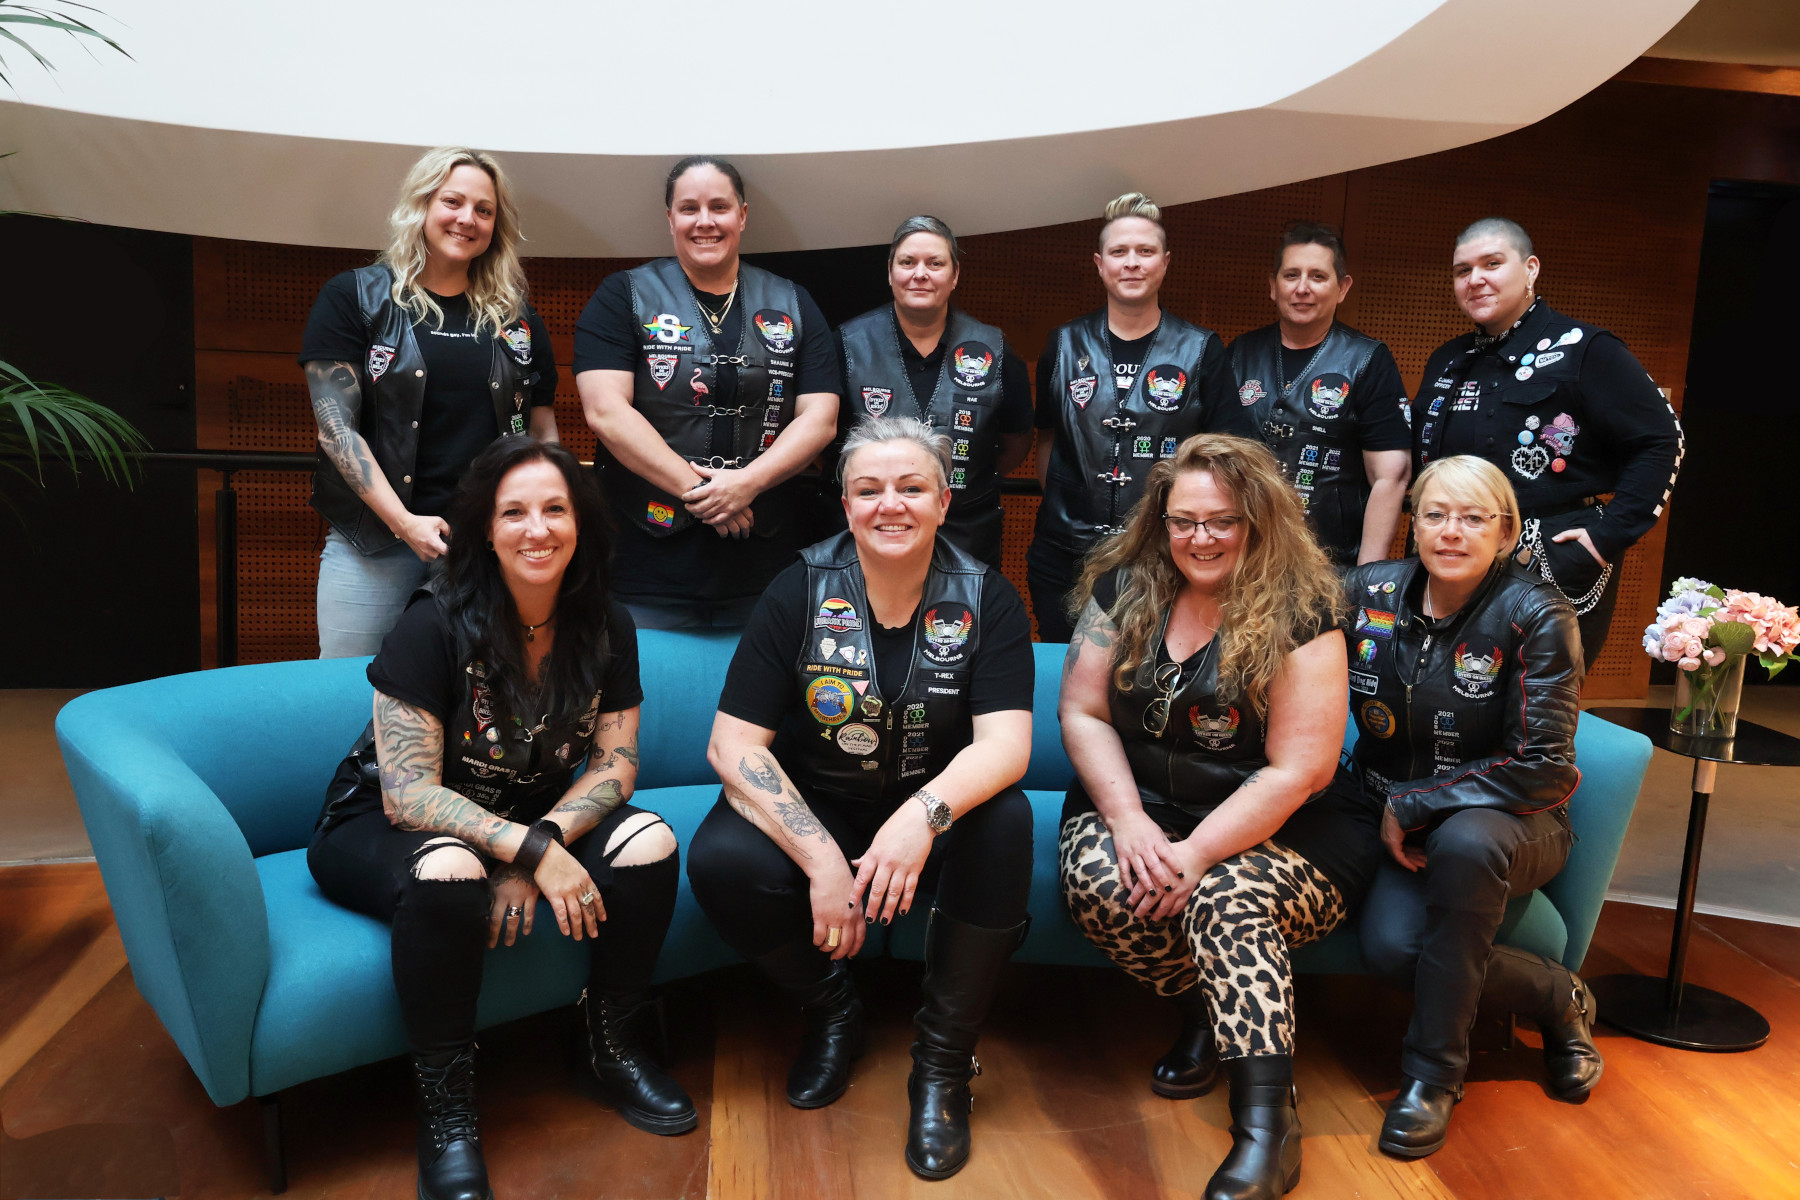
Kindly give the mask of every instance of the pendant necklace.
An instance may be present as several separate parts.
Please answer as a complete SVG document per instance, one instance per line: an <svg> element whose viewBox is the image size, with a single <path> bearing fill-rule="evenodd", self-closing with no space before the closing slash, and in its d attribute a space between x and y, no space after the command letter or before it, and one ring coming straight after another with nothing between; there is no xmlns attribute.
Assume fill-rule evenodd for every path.
<svg viewBox="0 0 1800 1200"><path fill-rule="evenodd" d="M722 332L723 324L735 300L741 281L741 277L735 280L725 302L716 316L695 295L696 305L715 336Z"/></svg>
<svg viewBox="0 0 1800 1200"><path fill-rule="evenodd" d="M529 642L535 642L535 631L542 628L556 618L554 612L542 622L535 624L520 623L525 632L525 639Z"/></svg>

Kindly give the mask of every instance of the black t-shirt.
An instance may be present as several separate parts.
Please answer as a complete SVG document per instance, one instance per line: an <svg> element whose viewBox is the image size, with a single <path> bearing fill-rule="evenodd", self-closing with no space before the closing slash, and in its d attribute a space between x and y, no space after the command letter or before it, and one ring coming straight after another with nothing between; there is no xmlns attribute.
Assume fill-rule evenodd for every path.
<svg viewBox="0 0 1800 1200"><path fill-rule="evenodd" d="M442 516L470 460L497 437L489 381L493 354L490 335L474 333L475 320L466 295L447 297L429 293L445 314L441 327L428 318L412 325L427 371L409 510L418 515ZM309 315L298 360L302 365L316 361L363 363L370 345L358 302L354 272L346 271L326 282ZM526 311L538 381L527 398L531 407L552 406L558 377L545 325L529 306Z"/></svg>
<svg viewBox="0 0 1800 1200"><path fill-rule="evenodd" d="M779 732L788 716L803 706L795 666L802 646L810 633L806 564L797 562L777 576L764 593L738 643L719 702L721 713ZM1029 618L1013 584L989 566L981 583L982 634L967 693L972 716L1007 710L1031 710L1036 677ZM893 630L870 620L876 680L884 702L895 703L906 681L919 615L916 610L910 622ZM779 737L774 748L779 759L784 746Z"/></svg>
<svg viewBox="0 0 1800 1200"><path fill-rule="evenodd" d="M469 664L459 661L447 616L436 598L420 597L403 614L366 671L376 690L437 717L444 729L443 784L485 808L514 820L533 819L552 806L568 787L590 748L597 714L624 711L642 704L636 629L628 612L616 603L609 605L608 659L600 690L586 711L553 715L505 713Z"/></svg>
<svg viewBox="0 0 1800 1200"><path fill-rule="evenodd" d="M1393 356L1384 343L1378 343L1350 399L1351 415L1360 448L1365 451L1411 450L1411 434L1406 411L1407 393ZM1280 346L1281 368L1285 382L1294 383L1305 373L1318 347L1295 348Z"/></svg>
<svg viewBox="0 0 1800 1200"><path fill-rule="evenodd" d="M1353 906L1372 875L1379 858L1379 808L1372 804L1341 761L1332 783L1324 791L1296 810L1270 839L1298 853L1331 880ZM1186 838L1200 822L1198 817L1172 805L1159 804L1145 808L1172 838ZM1078 778L1070 789L1063 812L1064 818L1095 807ZM1118 596L1116 576L1096 580L1093 599L1104 610L1110 610ZM1298 631L1298 644L1303 645L1342 626L1317 618ZM1177 691L1202 662L1212 644L1212 639L1182 662L1182 681L1176 684ZM1160 641L1155 652L1158 665L1173 661Z"/></svg>
<svg viewBox="0 0 1800 1200"><path fill-rule="evenodd" d="M615 594L626 600L656 603L677 599L720 603L755 596L798 550L791 519L777 537L721 538L711 526L696 525L663 538L654 537L639 521L621 521L615 541ZM635 371L642 351L642 331L636 322L627 272L619 271L603 279L576 322L573 372L596 370ZM817 304L804 287L796 286L802 333L797 355L794 396L838 392L840 375L835 337ZM721 408L731 408L737 391L735 367L721 365L712 403ZM720 346L735 347L742 331L742 307L734 302L714 340ZM717 314L728 296L696 291L702 305ZM726 426L716 432L728 437L730 418L714 418Z"/></svg>
<svg viewBox="0 0 1800 1200"><path fill-rule="evenodd" d="M1208 341L1200 366L1197 393L1203 413L1232 413L1239 407L1235 384L1222 340L1215 336ZM1037 365L1035 426L1040 429L1056 429L1060 425L1062 396L1052 394L1052 379L1055 373L1057 340L1054 336L1047 340ZM1129 341L1118 338L1109 329L1107 334L1113 366L1115 400L1132 385L1148 351L1154 332Z"/></svg>

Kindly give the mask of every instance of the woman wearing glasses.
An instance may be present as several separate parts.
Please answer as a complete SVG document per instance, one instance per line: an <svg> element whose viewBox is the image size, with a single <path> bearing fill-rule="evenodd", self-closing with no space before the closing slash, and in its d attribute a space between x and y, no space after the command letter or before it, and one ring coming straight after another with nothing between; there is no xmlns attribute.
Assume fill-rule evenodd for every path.
<svg viewBox="0 0 1800 1200"><path fill-rule="evenodd" d="M1353 615L1350 690L1359 732L1354 762L1367 796L1383 807L1380 835L1392 860L1381 863L1361 919L1362 952L1374 971L1415 991L1414 1010L1402 1050L1403 1086L1387 1112L1378 1144L1391 1155L1422 1158L1442 1146L1468 1063L1468 1035L1479 1001L1532 1018L1541 1027L1550 1090L1562 1100L1582 1100L1598 1080L1603 1065L1589 1032L1594 1009L1583 982L1560 963L1494 942L1509 897L1529 894L1560 871L1572 843L1567 801L1578 781L1574 745L1583 667L1575 609L1554 585L1510 562L1522 525L1516 493L1497 467L1474 456L1452 456L1426 466L1412 488L1418 558L1361 565L1345 579Z"/></svg>
<svg viewBox="0 0 1800 1200"><path fill-rule="evenodd" d="M1059 708L1065 745L1077 773L1063 810L1059 861L1065 899L1086 935L1135 978L1175 1001L1184 1018L1180 1039L1152 1069L1153 1090L1184 1099L1211 1089L1222 1057L1231 1086L1232 1149L1209 1183L1207 1197L1276 1197L1291 1189L1299 1176L1301 1143L1293 1090L1293 1018L1289 948L1323 937L1341 923L1376 865L1378 813L1338 764L1345 722L1346 649L1338 623L1341 589L1274 457L1261 443L1226 435L1198 435L1149 470L1146 494L1121 533L1097 547L1078 587L1083 606L1065 667Z"/></svg>

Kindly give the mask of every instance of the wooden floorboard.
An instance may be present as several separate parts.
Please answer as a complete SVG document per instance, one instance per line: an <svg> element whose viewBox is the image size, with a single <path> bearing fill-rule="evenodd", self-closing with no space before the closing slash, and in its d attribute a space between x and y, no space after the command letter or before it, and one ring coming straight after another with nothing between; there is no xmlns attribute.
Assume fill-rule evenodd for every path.
<svg viewBox="0 0 1800 1200"><path fill-rule="evenodd" d="M483 1035L479 1074L485 1148L500 1197L856 1198L1089 1197L1154 1200L1197 1195L1229 1143L1225 1090L1185 1103L1151 1095L1146 1071L1174 1029L1174 1015L1113 972L1020 965L1009 970L980 1052L973 1160L960 1176L935 1184L915 1179L902 1162L912 1009L918 1004L918 964L874 963L857 967L875 1033L845 1098L825 1110L797 1111L785 1102L785 1070L799 1035L799 1017L746 967L671 986L667 993L676 1074L699 1104L700 1129L674 1140L643 1134L597 1106L579 1085L569 1013L544 1014ZM1759 1007L1776 1031L1768 1047L1743 1055L1686 1054L1601 1030L1607 1075L1587 1104L1563 1105L1545 1093L1535 1035L1526 1028L1510 1050L1497 1023L1480 1027L1469 1084L1445 1150L1423 1162L1396 1162L1374 1149L1383 1106L1398 1085L1397 1046L1406 1021L1406 998L1366 978L1303 978L1298 1004L1305 1169L1296 1199L1348 1197L1478 1199L1580 1196L1584 1199L1800 1196L1800 1109L1791 1098L1800 1063L1800 929L1701 917L1691 946L1688 977ZM257 1106L214 1107L118 962L117 936L93 867L0 868L0 1193L15 1195L235 1197L265 1194ZM409 1195L413 1180L411 1099L402 1063L389 1060L285 1092L292 1197L341 1199ZM1587 973L1662 971L1672 915L1662 909L1607 905Z"/></svg>

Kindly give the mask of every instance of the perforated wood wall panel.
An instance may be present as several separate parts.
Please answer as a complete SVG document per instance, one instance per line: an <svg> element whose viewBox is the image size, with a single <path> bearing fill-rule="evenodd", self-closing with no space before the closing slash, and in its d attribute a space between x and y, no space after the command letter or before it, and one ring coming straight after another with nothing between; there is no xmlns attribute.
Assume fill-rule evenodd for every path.
<svg viewBox="0 0 1800 1200"><path fill-rule="evenodd" d="M1618 332L1679 405L1714 133L1705 92L1615 82L1527 131L1447 153L1167 210L1174 258L1162 300L1169 309L1232 338L1273 318L1266 285L1272 239L1284 223L1306 217L1344 226L1356 282L1342 317L1389 344L1413 389L1429 351L1466 328L1450 296L1448 264L1453 234L1470 220L1499 211L1531 229L1544 262L1543 291L1554 305ZM196 313L202 445L215 448L308 449L313 444L309 408L294 357L313 297L328 276L371 259L365 252L195 240ZM240 643L244 661L304 657L316 652L312 599L321 529L305 502L306 485L295 477L239 475L241 526ZM1103 302L1091 260L1098 221L967 238L959 303L982 319L1000 325L1030 363L1054 326ZM563 374L556 410L565 441L585 458L594 448L568 375L574 321L599 280L640 260L528 260L534 303L544 318ZM1623 592L1610 644L1590 677L1590 695L1641 696L1648 674L1636 634L1653 610L1663 548L1661 524L1623 561ZM1024 592L1024 553L1037 503L1033 497L1007 499L1005 570ZM203 482L203 520L209 522L214 480Z"/></svg>

